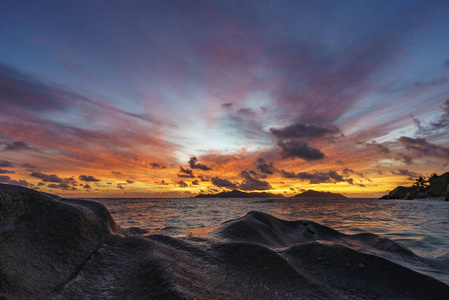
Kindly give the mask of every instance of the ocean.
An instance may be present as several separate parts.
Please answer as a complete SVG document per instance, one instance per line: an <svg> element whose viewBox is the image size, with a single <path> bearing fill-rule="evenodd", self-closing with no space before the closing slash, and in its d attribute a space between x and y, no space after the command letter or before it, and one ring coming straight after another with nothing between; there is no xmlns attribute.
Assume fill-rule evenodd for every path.
<svg viewBox="0 0 449 300"><path fill-rule="evenodd" d="M159 234L175 237L187 237L193 229L217 226L226 221L242 217L251 211L257 211L264 212L284 220L309 220L332 228L346 234L369 233L377 234L400 243L408 248L421 257L423 261L436 267L439 271L432 271L415 268L419 272L427 274L449 285L449 202L438 200L389 200L367 199L223 199L216 198L145 199L97 199L90 199L99 202L108 208L117 224L123 227L138 227L148 230L150 234ZM397 262L410 267L414 267L401 262Z"/></svg>

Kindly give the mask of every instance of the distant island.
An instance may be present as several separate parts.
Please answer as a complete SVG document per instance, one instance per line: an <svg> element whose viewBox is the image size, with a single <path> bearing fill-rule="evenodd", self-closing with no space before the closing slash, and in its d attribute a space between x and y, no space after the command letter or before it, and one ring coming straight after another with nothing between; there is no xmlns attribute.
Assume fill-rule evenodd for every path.
<svg viewBox="0 0 449 300"><path fill-rule="evenodd" d="M414 199L437 198L445 198L446 201L449 201L449 171L441 175L434 174L427 179L425 177L421 177L417 178L414 184L410 187L398 186L388 194L381 197L380 199L401 199L410 200Z"/></svg>
<svg viewBox="0 0 449 300"><path fill-rule="evenodd" d="M226 191L215 194L200 194L192 198L287 198L280 194L276 194L265 192L245 192L237 190L230 191ZM308 190L308 191L298 194L290 198L348 198L340 194L328 192L321 192L312 190Z"/></svg>
<svg viewBox="0 0 449 300"><path fill-rule="evenodd" d="M200 194L192 198L284 198L284 196L279 194L275 194L266 192L244 192L237 190L234 190L230 191L226 191L215 194Z"/></svg>
<svg viewBox="0 0 449 300"><path fill-rule="evenodd" d="M323 192L311 190L309 190L302 193L293 196L293 198L348 198L343 195L338 193L327 192Z"/></svg>

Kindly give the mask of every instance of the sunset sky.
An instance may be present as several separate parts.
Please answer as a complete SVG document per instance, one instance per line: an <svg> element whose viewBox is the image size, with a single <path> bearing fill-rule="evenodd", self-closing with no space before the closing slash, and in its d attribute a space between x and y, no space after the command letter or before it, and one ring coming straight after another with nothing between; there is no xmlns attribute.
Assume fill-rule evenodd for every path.
<svg viewBox="0 0 449 300"><path fill-rule="evenodd" d="M352 197L379 197L398 185L410 185L417 176L449 172L449 1L240 1L77 1L7 1L0 1L0 182L20 185L68 197L190 197L199 193L215 193L223 190L264 191L291 196L307 189L336 192Z"/></svg>

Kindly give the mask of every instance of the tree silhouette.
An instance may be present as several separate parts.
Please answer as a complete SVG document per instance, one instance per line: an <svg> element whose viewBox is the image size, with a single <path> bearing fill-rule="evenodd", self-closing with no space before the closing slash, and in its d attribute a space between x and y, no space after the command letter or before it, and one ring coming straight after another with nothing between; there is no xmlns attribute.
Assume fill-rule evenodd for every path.
<svg viewBox="0 0 449 300"><path fill-rule="evenodd" d="M419 192L424 191L427 187L428 180L424 177L421 176L416 179L415 180L414 186L416 186Z"/></svg>

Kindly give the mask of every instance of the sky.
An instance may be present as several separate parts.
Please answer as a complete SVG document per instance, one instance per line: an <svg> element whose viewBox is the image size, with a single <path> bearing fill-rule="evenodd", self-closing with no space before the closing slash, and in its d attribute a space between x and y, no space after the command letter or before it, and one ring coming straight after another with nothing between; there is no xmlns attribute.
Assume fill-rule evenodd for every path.
<svg viewBox="0 0 449 300"><path fill-rule="evenodd" d="M117 1L40 1L0 0L0 182L19 185L67 197L187 197L236 189L292 196L308 189L341 193L349 197L379 197L399 185L411 185L416 177L449 172L449 1L273 1L176 1Z"/></svg>

